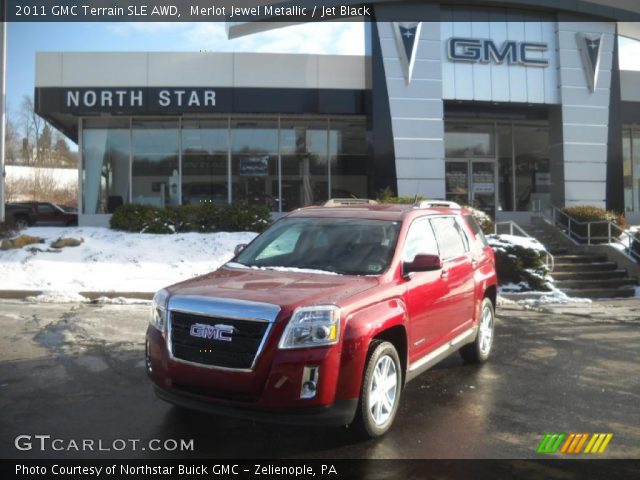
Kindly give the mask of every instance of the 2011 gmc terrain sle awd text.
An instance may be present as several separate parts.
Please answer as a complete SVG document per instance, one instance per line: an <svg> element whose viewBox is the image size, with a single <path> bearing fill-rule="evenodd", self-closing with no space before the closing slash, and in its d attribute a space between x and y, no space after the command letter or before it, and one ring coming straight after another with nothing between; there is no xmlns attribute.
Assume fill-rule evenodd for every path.
<svg viewBox="0 0 640 480"><path fill-rule="evenodd" d="M456 350L468 362L484 362L489 356L493 341L496 288L495 257L470 211L449 202L425 202L414 205L378 205L373 202L329 201L327 206L298 209L279 220L246 246L238 246L235 258L214 272L162 289L155 295L146 345L146 367L159 397L176 405L224 415L304 425L343 425L356 423L367 436L381 436L393 423L404 384Z"/></svg>

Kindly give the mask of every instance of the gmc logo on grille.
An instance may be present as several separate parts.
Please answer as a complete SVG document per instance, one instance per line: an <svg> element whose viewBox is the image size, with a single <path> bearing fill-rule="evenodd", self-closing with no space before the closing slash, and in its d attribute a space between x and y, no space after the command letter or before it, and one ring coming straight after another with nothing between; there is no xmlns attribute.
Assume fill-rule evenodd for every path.
<svg viewBox="0 0 640 480"><path fill-rule="evenodd" d="M232 326L220 324L212 325L196 323L190 326L190 335L194 337L231 342L235 328Z"/></svg>

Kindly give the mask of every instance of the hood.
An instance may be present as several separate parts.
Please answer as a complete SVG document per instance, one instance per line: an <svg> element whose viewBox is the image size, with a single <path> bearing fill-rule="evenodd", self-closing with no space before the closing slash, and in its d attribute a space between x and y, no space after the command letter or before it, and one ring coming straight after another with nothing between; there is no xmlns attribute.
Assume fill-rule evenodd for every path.
<svg viewBox="0 0 640 480"><path fill-rule="evenodd" d="M172 286L167 289L171 295L190 295L217 298L227 298L267 303L278 305L284 309L288 309L303 305L333 304L340 305L344 299L378 285L377 277L366 277L290 271L247 268L235 268L223 266L219 270Z"/></svg>

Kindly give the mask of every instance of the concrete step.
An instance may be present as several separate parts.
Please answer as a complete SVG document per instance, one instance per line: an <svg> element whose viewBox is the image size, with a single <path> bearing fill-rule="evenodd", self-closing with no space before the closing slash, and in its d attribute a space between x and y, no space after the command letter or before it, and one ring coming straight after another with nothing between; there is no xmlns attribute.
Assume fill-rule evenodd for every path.
<svg viewBox="0 0 640 480"><path fill-rule="evenodd" d="M600 263L607 262L607 258L606 255L580 254L563 254L561 255L555 256L555 261L562 264L567 263L575 263L579 264L588 263Z"/></svg>
<svg viewBox="0 0 640 480"><path fill-rule="evenodd" d="M567 254L569 253L569 249L565 247L547 247L547 249L553 256Z"/></svg>
<svg viewBox="0 0 640 480"><path fill-rule="evenodd" d="M595 299L596 298L623 298L635 296L635 286L624 286L617 288L606 288L584 289L562 289L563 292L572 297L578 297Z"/></svg>
<svg viewBox="0 0 640 480"><path fill-rule="evenodd" d="M616 288L624 286L635 286L636 282L635 279L624 277L618 278L590 279L556 279L555 283L556 287L564 291L567 289L590 289L599 288L603 289L612 288Z"/></svg>
<svg viewBox="0 0 640 480"><path fill-rule="evenodd" d="M558 271L554 270L551 275L556 281L569 280L579 280L590 279L594 280L598 279L607 280L605 279L623 278L627 277L627 271L623 269L617 269L615 270L610 270L590 272L586 275L585 272L567 271Z"/></svg>
<svg viewBox="0 0 640 480"><path fill-rule="evenodd" d="M554 272L581 272L585 275L591 272L613 271L617 269L616 263L612 262L590 263L561 263L555 262Z"/></svg>

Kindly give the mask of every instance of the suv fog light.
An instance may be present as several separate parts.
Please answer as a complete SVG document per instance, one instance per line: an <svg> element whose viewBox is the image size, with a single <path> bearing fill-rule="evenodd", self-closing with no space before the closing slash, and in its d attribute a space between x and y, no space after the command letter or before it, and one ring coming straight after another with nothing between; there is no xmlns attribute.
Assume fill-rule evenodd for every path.
<svg viewBox="0 0 640 480"><path fill-rule="evenodd" d="M307 399L314 398L316 394L317 390L318 375L319 367L315 366L305 366L303 371L300 398L303 399Z"/></svg>
<svg viewBox="0 0 640 480"><path fill-rule="evenodd" d="M148 374L151 374L153 369L152 366L152 361L149 347L149 343L147 339L145 342L145 361L146 369Z"/></svg>

